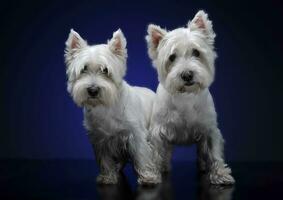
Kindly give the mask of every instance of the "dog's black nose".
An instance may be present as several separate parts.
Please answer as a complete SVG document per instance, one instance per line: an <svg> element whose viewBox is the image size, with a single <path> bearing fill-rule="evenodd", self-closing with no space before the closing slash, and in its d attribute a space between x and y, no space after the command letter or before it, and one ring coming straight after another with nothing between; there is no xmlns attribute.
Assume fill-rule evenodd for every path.
<svg viewBox="0 0 283 200"><path fill-rule="evenodd" d="M186 82L187 83L192 83L193 82L193 78L194 74L193 71L187 71L189 72L185 72L181 73L181 76L182 80Z"/></svg>
<svg viewBox="0 0 283 200"><path fill-rule="evenodd" d="M89 87L88 86L87 91L89 95L89 96L94 97L96 97L98 95L100 88L95 86L91 86L93 87Z"/></svg>

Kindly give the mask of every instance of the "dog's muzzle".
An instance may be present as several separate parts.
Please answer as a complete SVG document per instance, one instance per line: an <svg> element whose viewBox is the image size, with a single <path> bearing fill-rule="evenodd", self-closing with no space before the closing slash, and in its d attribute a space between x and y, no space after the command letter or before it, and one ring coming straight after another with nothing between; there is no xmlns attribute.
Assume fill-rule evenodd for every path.
<svg viewBox="0 0 283 200"><path fill-rule="evenodd" d="M182 72L180 76L181 76L181 78L185 83L186 86L190 86L194 84L195 82L193 81L194 75L193 71L185 71L187 72Z"/></svg>
<svg viewBox="0 0 283 200"><path fill-rule="evenodd" d="M100 88L96 86L92 86L87 88L88 95L92 98L94 98L98 96L100 89Z"/></svg>

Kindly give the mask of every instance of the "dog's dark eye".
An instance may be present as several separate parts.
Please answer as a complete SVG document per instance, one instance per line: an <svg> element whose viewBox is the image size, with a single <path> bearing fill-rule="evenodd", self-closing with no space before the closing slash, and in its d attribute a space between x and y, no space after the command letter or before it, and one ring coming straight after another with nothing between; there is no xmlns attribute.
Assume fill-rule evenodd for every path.
<svg viewBox="0 0 283 200"><path fill-rule="evenodd" d="M108 74L108 68L104 67L102 69L101 67L101 72L104 74Z"/></svg>
<svg viewBox="0 0 283 200"><path fill-rule="evenodd" d="M88 66L86 65L84 65L83 70L82 68L81 73L86 73L88 70Z"/></svg>
<svg viewBox="0 0 283 200"><path fill-rule="evenodd" d="M200 55L200 53L197 49L193 49L192 54L192 56L197 57L201 56Z"/></svg>
<svg viewBox="0 0 283 200"><path fill-rule="evenodd" d="M172 62L174 62L176 58L176 54L173 54L169 56L169 60Z"/></svg>

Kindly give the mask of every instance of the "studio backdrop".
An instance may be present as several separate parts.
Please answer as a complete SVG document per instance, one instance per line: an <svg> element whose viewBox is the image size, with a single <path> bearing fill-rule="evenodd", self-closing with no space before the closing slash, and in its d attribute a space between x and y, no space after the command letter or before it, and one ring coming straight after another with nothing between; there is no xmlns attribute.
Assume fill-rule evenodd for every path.
<svg viewBox="0 0 283 200"><path fill-rule="evenodd" d="M238 1L133 1L76 1L72 0L64 1L11 1L1 5L0 55L1 71L0 76L1 100L0 159L93 159L94 155L82 124L83 118L82 110L75 105L66 90L66 68L64 62L64 48L70 29L74 29L91 44L97 44L104 43L111 38L114 31L121 28L127 39L128 57L127 73L125 78L129 84L147 87L155 91L158 83L157 75L148 56L145 37L148 24L153 23L169 30L186 25L199 9L203 9L208 13L217 36L215 44L218 57L216 61L216 78L210 89L214 99L218 116L219 126L226 141L225 146L225 156L228 161L253 161L282 160L282 144L283 136L281 128L282 120L282 63L283 38L282 23L282 4L278 1L246 1L242 3ZM196 158L194 147L177 147L174 152L173 160L192 160Z"/></svg>

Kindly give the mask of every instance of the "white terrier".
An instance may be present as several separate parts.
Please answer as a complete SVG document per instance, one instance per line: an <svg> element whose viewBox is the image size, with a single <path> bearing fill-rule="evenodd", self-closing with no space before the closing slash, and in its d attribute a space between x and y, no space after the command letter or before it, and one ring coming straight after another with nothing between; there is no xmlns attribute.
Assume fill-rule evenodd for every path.
<svg viewBox="0 0 283 200"><path fill-rule="evenodd" d="M138 183L143 184L153 184L161 182L160 174L153 165L152 154L150 147L147 141L150 120L155 93L148 89L140 87L133 87L129 85L123 80L126 70L127 51L126 46L126 40L120 29L113 33L113 38L105 44L89 46L86 41L82 39L78 33L72 30L66 43L65 56L65 61L67 66L68 86L68 91L77 105L84 108L84 125L88 132L89 138L93 146L97 161L100 168L100 173L97 179L97 183L108 184L116 184L118 181L119 173L127 161L131 160L138 175Z"/></svg>
<svg viewBox="0 0 283 200"><path fill-rule="evenodd" d="M169 171L172 147L172 144L188 144L197 143L197 148L199 165L201 170L207 170L209 174L209 179L212 184L230 184L234 183L234 178L230 175L231 171L224 162L223 155L223 145L224 141L217 124L217 116L212 98L208 88L214 80L214 63L216 56L214 49L214 42L215 34L212 28L212 23L204 11L199 11L191 22L184 28L179 28L172 31L167 31L155 25L149 25L146 39L148 44L148 52L154 66L157 70L160 84L157 89L157 94L152 113L151 129L151 140L157 149L159 160L158 164L162 171Z"/></svg>

